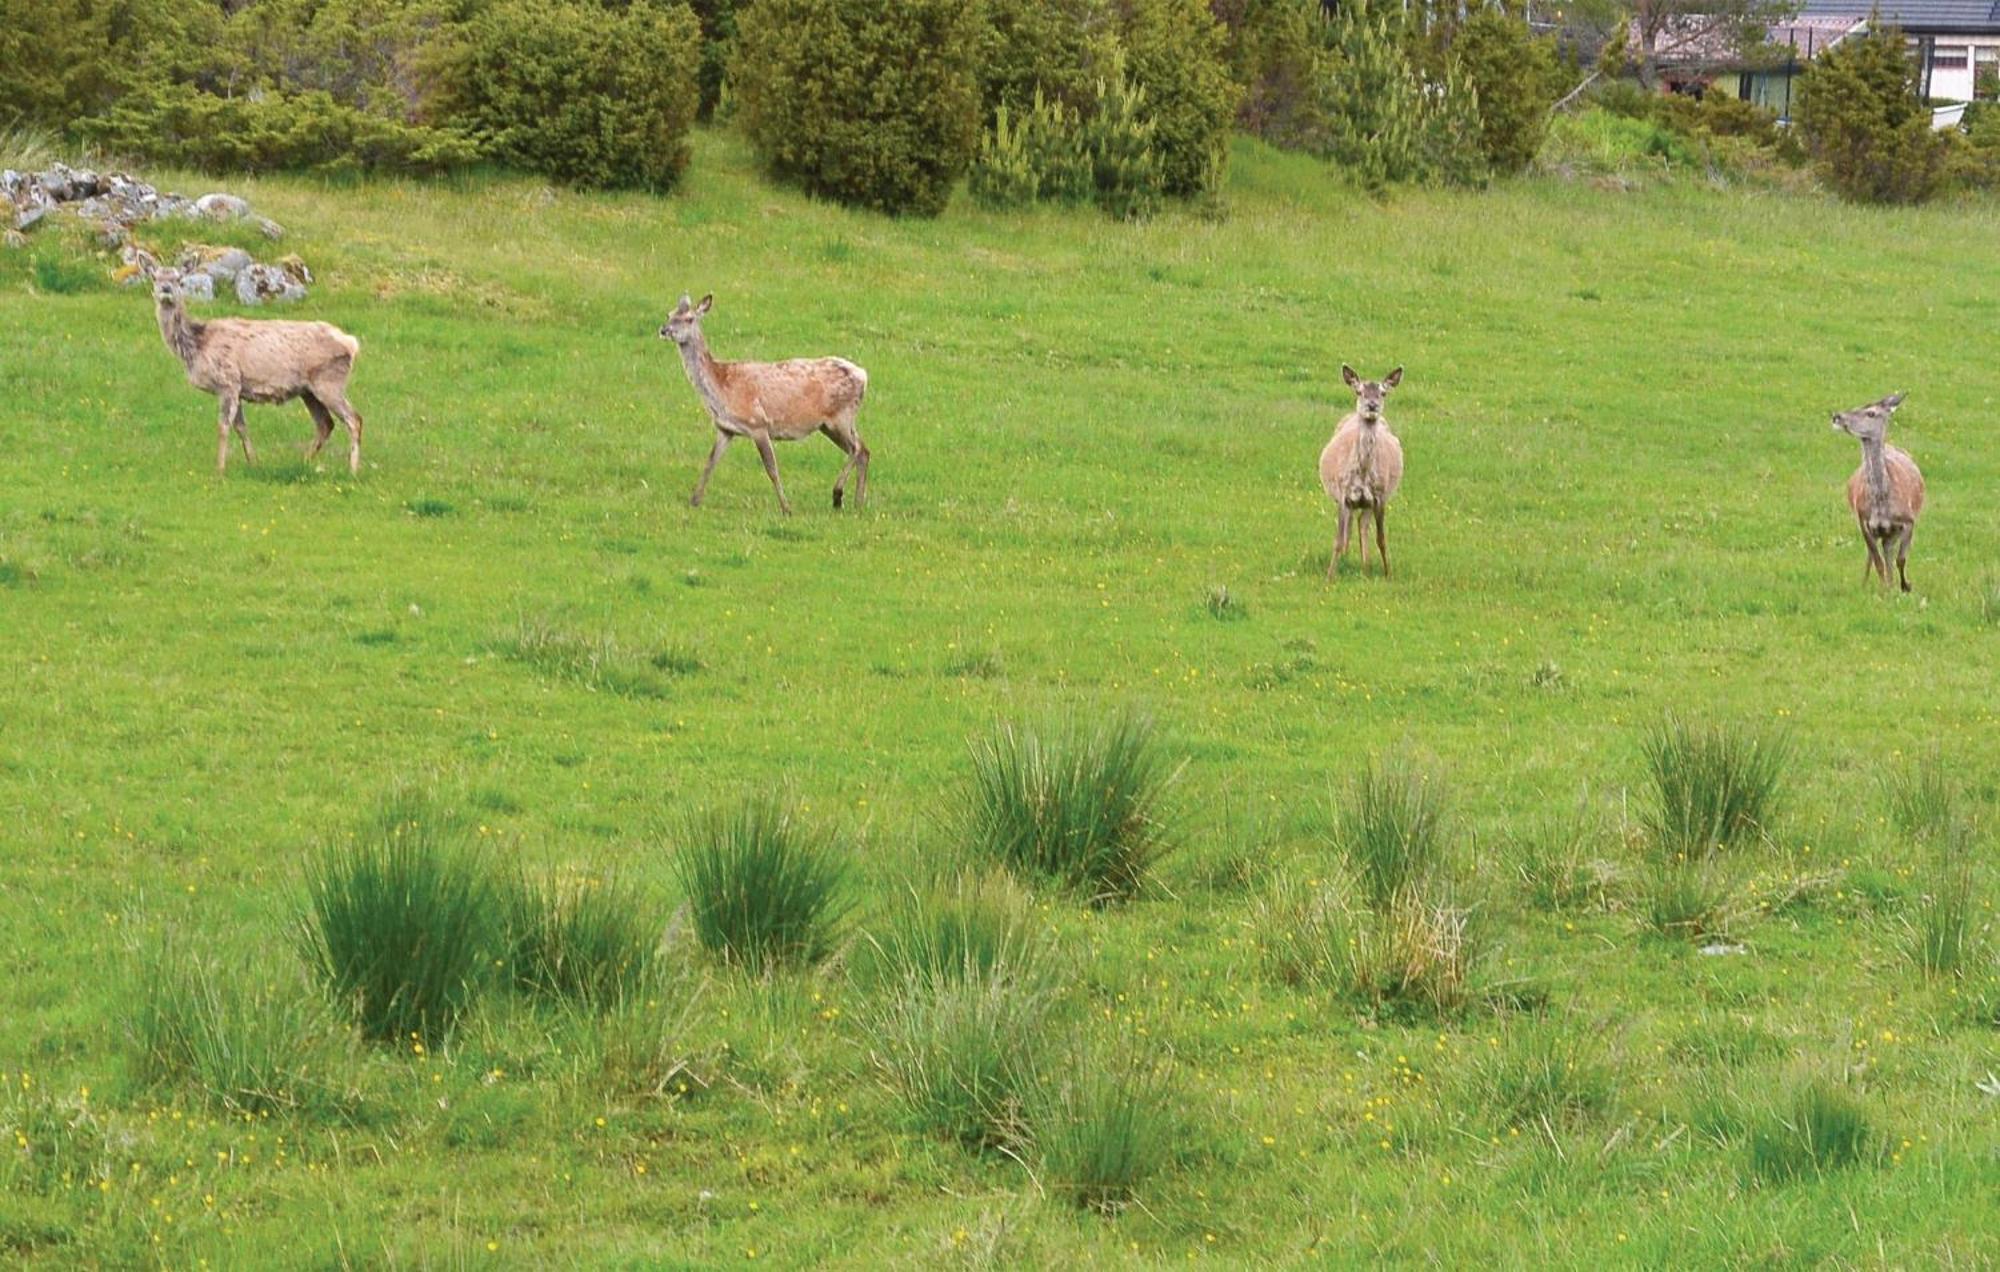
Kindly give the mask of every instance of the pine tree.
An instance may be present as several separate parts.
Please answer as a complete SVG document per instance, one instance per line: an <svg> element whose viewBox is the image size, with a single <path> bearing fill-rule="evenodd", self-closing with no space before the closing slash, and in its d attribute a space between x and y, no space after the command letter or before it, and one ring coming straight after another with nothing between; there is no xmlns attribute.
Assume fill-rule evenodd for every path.
<svg viewBox="0 0 2000 1272"><path fill-rule="evenodd" d="M1931 112L1922 100L1901 30L1878 23L1876 14L1865 35L1844 40L1818 56L1801 77L1797 119L1799 133L1823 178L1844 198L1859 202L1918 203L1935 192L1944 158L1944 145L1931 128Z"/></svg>
<svg viewBox="0 0 2000 1272"><path fill-rule="evenodd" d="M1428 109L1423 82L1404 50L1397 16L1392 12L1374 13L1366 0L1356 0L1329 19L1322 62L1316 73L1320 135L1315 150L1350 171L1369 189L1422 178L1429 167L1426 138Z"/></svg>
<svg viewBox="0 0 2000 1272"><path fill-rule="evenodd" d="M1095 106L1084 128L1085 145L1093 163L1097 204L1107 214L1122 220L1144 219L1158 210L1166 188L1162 165L1152 145L1153 125L1146 111L1144 91L1126 77L1123 55L1114 55L1105 77L1098 81Z"/></svg>

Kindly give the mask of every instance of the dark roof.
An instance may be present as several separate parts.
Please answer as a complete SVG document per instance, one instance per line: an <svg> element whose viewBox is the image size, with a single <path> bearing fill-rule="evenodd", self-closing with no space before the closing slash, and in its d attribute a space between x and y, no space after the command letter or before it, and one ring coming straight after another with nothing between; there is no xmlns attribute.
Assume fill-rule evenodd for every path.
<svg viewBox="0 0 2000 1272"><path fill-rule="evenodd" d="M1911 32L1947 31L1968 33L1989 32L2000 34L2000 0L1881 0L1879 8L1882 19ZM1799 12L1802 17L1849 16L1865 20L1876 5L1858 0L1804 0Z"/></svg>

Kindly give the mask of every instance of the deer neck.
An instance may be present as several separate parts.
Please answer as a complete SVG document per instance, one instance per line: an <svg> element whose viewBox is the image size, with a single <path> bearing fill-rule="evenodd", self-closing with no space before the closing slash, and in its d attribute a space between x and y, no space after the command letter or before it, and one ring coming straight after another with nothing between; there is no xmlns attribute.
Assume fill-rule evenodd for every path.
<svg viewBox="0 0 2000 1272"><path fill-rule="evenodd" d="M1863 454L1863 476L1871 501L1876 508L1886 508L1890 497L1890 490L1885 453L1885 440L1881 438L1862 438L1861 443Z"/></svg>
<svg viewBox="0 0 2000 1272"><path fill-rule="evenodd" d="M679 347L685 370L693 386L712 412L719 412L721 407L720 378L720 364L711 356L704 337L697 333L694 339Z"/></svg>
<svg viewBox="0 0 2000 1272"><path fill-rule="evenodd" d="M157 302L157 316L160 332L167 347L185 366L192 368L198 349L199 324L189 320L181 302Z"/></svg>

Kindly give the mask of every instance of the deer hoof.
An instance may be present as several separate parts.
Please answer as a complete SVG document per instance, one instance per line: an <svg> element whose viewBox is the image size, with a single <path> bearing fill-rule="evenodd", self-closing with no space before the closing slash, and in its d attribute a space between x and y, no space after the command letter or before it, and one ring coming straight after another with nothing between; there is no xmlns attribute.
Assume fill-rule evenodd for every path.
<svg viewBox="0 0 2000 1272"><path fill-rule="evenodd" d="M843 506L844 492L841 488L835 488L832 493L832 504L835 509L839 509Z"/></svg>

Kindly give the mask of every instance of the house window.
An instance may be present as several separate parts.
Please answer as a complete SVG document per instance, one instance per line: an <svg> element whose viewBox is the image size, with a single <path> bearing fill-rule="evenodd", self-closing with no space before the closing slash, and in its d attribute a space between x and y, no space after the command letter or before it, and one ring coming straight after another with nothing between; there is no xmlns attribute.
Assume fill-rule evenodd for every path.
<svg viewBox="0 0 2000 1272"><path fill-rule="evenodd" d="M1934 48L1931 67L1936 70L1965 70L1969 64L1967 46L1957 45L1941 45Z"/></svg>

